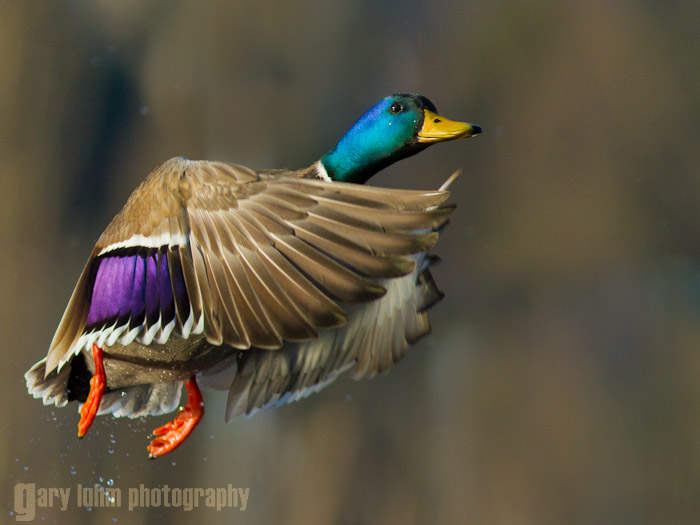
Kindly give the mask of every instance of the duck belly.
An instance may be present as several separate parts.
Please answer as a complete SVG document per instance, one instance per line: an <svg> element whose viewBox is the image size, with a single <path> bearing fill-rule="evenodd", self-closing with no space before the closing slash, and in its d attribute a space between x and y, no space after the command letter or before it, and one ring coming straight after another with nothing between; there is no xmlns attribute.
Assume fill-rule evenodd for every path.
<svg viewBox="0 0 700 525"><path fill-rule="evenodd" d="M209 344L203 336L180 339L172 336L167 345L154 343L145 345L135 341L127 345L116 344L103 347L103 361L109 389L117 389L135 385L154 383L164 383L183 380L211 367L235 352L236 350L226 345L216 346ZM82 353L90 373L94 373L94 362L86 349Z"/></svg>

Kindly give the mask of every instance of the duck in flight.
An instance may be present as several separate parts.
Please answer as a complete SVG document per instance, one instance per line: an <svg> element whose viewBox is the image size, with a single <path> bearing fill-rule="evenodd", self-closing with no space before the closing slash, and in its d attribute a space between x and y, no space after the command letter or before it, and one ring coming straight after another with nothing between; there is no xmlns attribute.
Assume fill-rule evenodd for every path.
<svg viewBox="0 0 700 525"><path fill-rule="evenodd" d="M204 406L199 386L228 391L225 420L304 397L324 387L349 368L357 379L389 370L413 343L430 331L426 310L442 298L428 267L437 259L428 253L454 207L444 205L452 177L439 190L419 191L363 186L371 176L396 161L418 153L434 143L478 135L480 127L443 118L427 98L414 94L398 94L386 97L369 109L331 150L305 170L254 170L235 164L173 158L151 172L100 236L83 270L46 355L25 374L29 392L47 405L63 406L74 399L81 403L78 436L83 437L98 414L135 417L164 414L176 410L183 383L189 399L174 420L156 429L148 450L150 457L165 455L184 441L204 415Z"/></svg>

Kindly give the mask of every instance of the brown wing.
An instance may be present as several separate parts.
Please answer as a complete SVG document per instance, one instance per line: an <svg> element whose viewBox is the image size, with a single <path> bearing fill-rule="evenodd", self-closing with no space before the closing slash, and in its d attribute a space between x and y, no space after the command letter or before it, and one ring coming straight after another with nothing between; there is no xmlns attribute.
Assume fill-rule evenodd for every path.
<svg viewBox="0 0 700 525"><path fill-rule="evenodd" d="M426 310L442 296L431 277L428 268L434 259L421 255L416 257L420 263L415 272L406 276L384 281L388 293L377 301L349 306L350 319L347 324L335 330L321 333L317 339L307 342L288 344L280 351L269 351L257 349L231 356L222 364L198 376L201 385L216 389L229 390L226 412L226 421L241 414L251 415L261 409L301 399L325 387L344 371L351 368L354 378L371 377L378 373L386 372L405 355L409 347L431 330Z"/></svg>
<svg viewBox="0 0 700 525"><path fill-rule="evenodd" d="M377 281L411 273L416 265L410 255L428 250L438 239L432 230L445 222L452 208L438 208L449 194L445 191L415 191L387 189L286 177L262 178L247 168L230 164L176 158L156 169L136 190L100 238L79 281L49 350L47 372L93 342L138 338L143 343L164 342L172 334L184 337L201 332L212 345L225 343L237 348L279 349L285 341L307 341L316 337L321 329L341 326L347 322L347 314L337 303L356 303L376 300L387 292ZM154 277L140 281L139 272L121 266L142 256L147 274L150 260ZM146 302L134 305L142 294Z"/></svg>

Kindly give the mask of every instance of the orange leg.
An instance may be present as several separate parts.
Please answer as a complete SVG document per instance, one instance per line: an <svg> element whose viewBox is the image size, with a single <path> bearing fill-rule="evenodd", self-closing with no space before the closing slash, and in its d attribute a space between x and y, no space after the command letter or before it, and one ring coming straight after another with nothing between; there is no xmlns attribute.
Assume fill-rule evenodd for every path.
<svg viewBox="0 0 700 525"><path fill-rule="evenodd" d="M174 420L154 430L153 435L156 436L151 442L147 449L149 453L149 458L155 458L170 452L183 443L202 418L204 414L204 406L201 393L196 382L195 376L192 377L184 382L188 395L188 401L186 405L180 409L180 412Z"/></svg>
<svg viewBox="0 0 700 525"><path fill-rule="evenodd" d="M103 365L103 351L94 343L92 349L95 366L95 371L93 376L90 381L90 390L87 398L80 411L81 416L78 427L78 437L83 437L91 426L99 408L99 404L106 389L107 383Z"/></svg>

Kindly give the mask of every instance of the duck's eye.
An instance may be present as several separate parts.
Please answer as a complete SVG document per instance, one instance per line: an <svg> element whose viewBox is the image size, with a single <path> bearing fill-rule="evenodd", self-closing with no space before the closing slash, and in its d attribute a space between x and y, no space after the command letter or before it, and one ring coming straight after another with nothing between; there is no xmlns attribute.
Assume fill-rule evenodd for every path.
<svg viewBox="0 0 700 525"><path fill-rule="evenodd" d="M400 103L396 102L392 104L390 108L391 113L398 113L402 111L403 109L402 105Z"/></svg>

